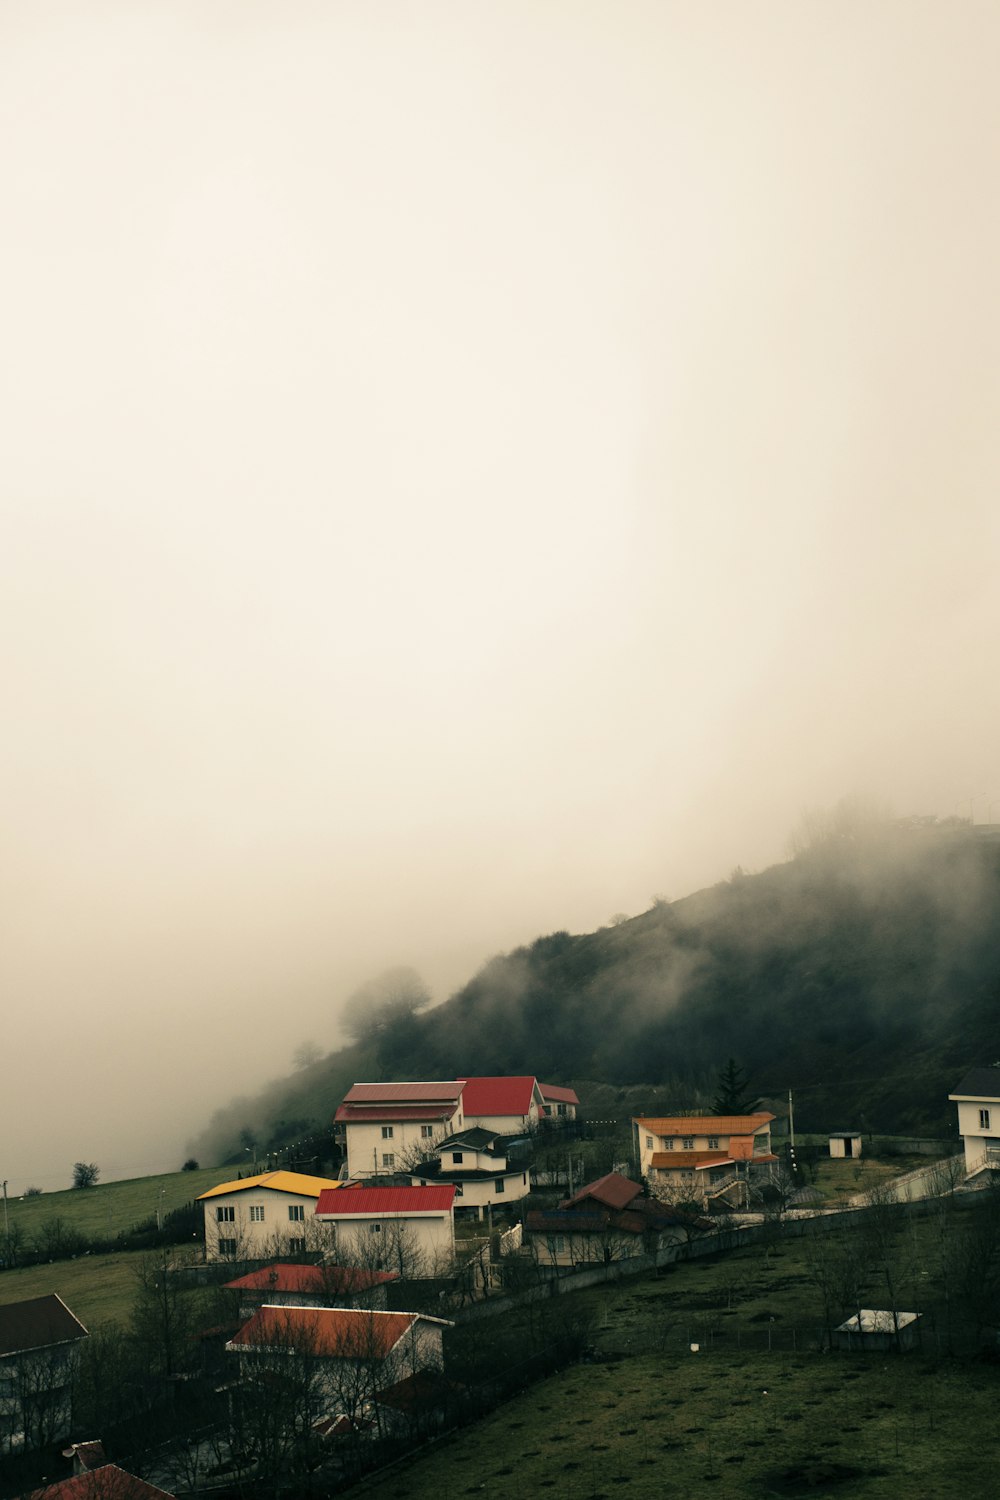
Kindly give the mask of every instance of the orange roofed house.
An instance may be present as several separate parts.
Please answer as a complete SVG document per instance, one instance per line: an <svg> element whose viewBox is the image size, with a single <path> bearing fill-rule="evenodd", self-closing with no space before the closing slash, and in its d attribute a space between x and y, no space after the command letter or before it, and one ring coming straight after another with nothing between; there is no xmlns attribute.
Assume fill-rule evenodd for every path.
<svg viewBox="0 0 1000 1500"><path fill-rule="evenodd" d="M653 1194L670 1202L692 1201L706 1207L747 1207L761 1183L770 1179L777 1157L771 1153L770 1125L775 1116L768 1111L745 1115L723 1116L634 1117L632 1121L634 1157Z"/></svg>
<svg viewBox="0 0 1000 1500"><path fill-rule="evenodd" d="M241 1356L244 1382L261 1381L265 1390L288 1373L291 1364L306 1360L315 1378L311 1394L315 1418L323 1414L346 1419L353 1426L375 1419L380 1427L379 1394L422 1371L443 1369L442 1334L450 1322L419 1313L337 1308L331 1309L263 1305L226 1346L228 1352Z"/></svg>

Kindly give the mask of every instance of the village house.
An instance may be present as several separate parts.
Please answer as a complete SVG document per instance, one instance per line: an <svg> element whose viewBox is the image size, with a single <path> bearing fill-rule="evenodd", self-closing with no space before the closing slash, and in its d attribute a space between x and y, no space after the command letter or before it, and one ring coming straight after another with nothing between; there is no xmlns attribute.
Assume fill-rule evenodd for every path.
<svg viewBox="0 0 1000 1500"><path fill-rule="evenodd" d="M443 1274L450 1270L454 1259L454 1186L448 1184L437 1186L355 1186L346 1191L323 1191L316 1206L315 1217L332 1240L332 1251L339 1261L380 1270L392 1270L407 1279Z"/></svg>
<svg viewBox="0 0 1000 1500"><path fill-rule="evenodd" d="M317 1415L325 1407L329 1419L357 1428L374 1420L381 1431L380 1394L422 1371L440 1371L443 1367L442 1333L450 1322L419 1313L353 1309L263 1305L226 1346L227 1351L240 1357L243 1381L259 1378L273 1387L287 1372L290 1360L308 1361L316 1380L309 1398Z"/></svg>
<svg viewBox="0 0 1000 1500"><path fill-rule="evenodd" d="M455 1188L455 1216L482 1218L485 1210L494 1206L503 1207L530 1193L529 1173L526 1166L511 1166L495 1132L471 1126L451 1136L434 1147L432 1155L411 1173L411 1184L417 1186L448 1184Z"/></svg>
<svg viewBox="0 0 1000 1500"><path fill-rule="evenodd" d="M777 1161L770 1148L770 1124L774 1117L769 1111L745 1115L719 1116L633 1117L632 1124L634 1158L653 1195L675 1202L693 1202L705 1207L723 1202L734 1208L748 1205L761 1182L768 1180Z"/></svg>
<svg viewBox="0 0 1000 1500"><path fill-rule="evenodd" d="M388 1284L397 1279L397 1273L360 1267L329 1264L274 1263L225 1283L225 1288L239 1293L239 1316L248 1318L264 1304L275 1306L288 1305L323 1307L366 1307L385 1310Z"/></svg>
<svg viewBox="0 0 1000 1500"><path fill-rule="evenodd" d="M470 1077L426 1082L355 1083L345 1096L335 1114L334 1129L346 1152L345 1176L354 1181L383 1177L419 1177L422 1162L445 1141L467 1128L479 1128L498 1137L522 1138L532 1134L547 1121L562 1124L575 1119L580 1102L572 1089L542 1084L532 1075Z"/></svg>
<svg viewBox="0 0 1000 1500"><path fill-rule="evenodd" d="M318 1239L315 1221L315 1208L322 1192L340 1189L343 1185L336 1180L277 1170L221 1184L198 1196L204 1207L205 1257L208 1262L263 1259L277 1254L296 1255L314 1247Z"/></svg>
<svg viewBox="0 0 1000 1500"><path fill-rule="evenodd" d="M990 1066L978 1066L966 1073L948 1099L958 1104L958 1129L963 1139L966 1176L975 1176L987 1169L1000 1168L1000 1063Z"/></svg>
<svg viewBox="0 0 1000 1500"><path fill-rule="evenodd" d="M545 1084L539 1084L542 1100L542 1120L550 1120L555 1123L561 1123L575 1121L580 1107L580 1101L574 1090L570 1088Z"/></svg>
<svg viewBox="0 0 1000 1500"><path fill-rule="evenodd" d="M538 1265L561 1266L600 1263L608 1264L657 1251L672 1243L686 1242L702 1229L710 1227L709 1222L679 1211L645 1194L640 1185L613 1171L588 1184L554 1209L531 1210L525 1218L526 1245Z"/></svg>
<svg viewBox="0 0 1000 1500"><path fill-rule="evenodd" d="M89 1336L88 1331L56 1293L0 1305L0 1453L39 1448L67 1434L72 1424L72 1389L81 1342Z"/></svg>
<svg viewBox="0 0 1000 1500"><path fill-rule="evenodd" d="M335 1131L343 1141L346 1153L346 1176L352 1179L406 1174L409 1167L420 1160L423 1153L465 1123L462 1111L462 1081L454 1081L354 1084L335 1113Z"/></svg>
<svg viewBox="0 0 1000 1500"><path fill-rule="evenodd" d="M175 1500L170 1493L124 1470L114 1463L106 1463L45 1485L43 1489L34 1492L30 1500Z"/></svg>

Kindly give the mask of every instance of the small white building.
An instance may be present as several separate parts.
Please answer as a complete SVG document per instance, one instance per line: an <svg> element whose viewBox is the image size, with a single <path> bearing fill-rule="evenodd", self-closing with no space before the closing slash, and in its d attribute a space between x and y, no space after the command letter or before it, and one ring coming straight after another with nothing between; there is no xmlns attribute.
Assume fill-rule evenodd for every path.
<svg viewBox="0 0 1000 1500"><path fill-rule="evenodd" d="M902 1350L912 1348L918 1342L920 1314L913 1312L894 1312L890 1310L863 1309L834 1329L834 1346L847 1349L880 1351L894 1349Z"/></svg>
<svg viewBox="0 0 1000 1500"><path fill-rule="evenodd" d="M972 1068L948 1097L958 1105L958 1129L963 1138L967 1176L976 1175L986 1169L1000 1168L1000 1062L989 1066Z"/></svg>
<svg viewBox="0 0 1000 1500"><path fill-rule="evenodd" d="M339 1262L398 1272L400 1276L409 1279L443 1274L452 1267L454 1256L454 1214L455 1188L451 1185L353 1187L341 1192L324 1191L316 1205L315 1218L333 1239L332 1252Z"/></svg>
<svg viewBox="0 0 1000 1500"><path fill-rule="evenodd" d="M206 1261L213 1262L228 1260L253 1260L282 1255L302 1254L316 1245L315 1207L323 1191L340 1189L342 1185L337 1180L278 1170L221 1184L198 1196L204 1207Z"/></svg>
<svg viewBox="0 0 1000 1500"><path fill-rule="evenodd" d="M862 1132L834 1132L829 1135L829 1153L831 1158L859 1158L862 1153Z"/></svg>
<svg viewBox="0 0 1000 1500"><path fill-rule="evenodd" d="M527 1195L531 1191L527 1166L511 1166L493 1131L473 1127L452 1135L435 1147L433 1153L410 1175L413 1186L450 1185L455 1189L455 1213L467 1217L474 1215L481 1220L485 1210L491 1207L501 1208Z"/></svg>

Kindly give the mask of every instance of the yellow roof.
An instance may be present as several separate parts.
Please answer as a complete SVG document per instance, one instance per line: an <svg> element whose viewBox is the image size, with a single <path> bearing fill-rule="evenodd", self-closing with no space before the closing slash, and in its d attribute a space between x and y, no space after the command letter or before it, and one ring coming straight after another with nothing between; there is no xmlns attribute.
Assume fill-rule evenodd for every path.
<svg viewBox="0 0 1000 1500"><path fill-rule="evenodd" d="M342 1183L336 1180L302 1174L284 1170L276 1170L265 1173L221 1184L200 1195L197 1201L218 1195L236 1193L244 1190L264 1188L317 1199L323 1190L342 1187Z"/></svg>

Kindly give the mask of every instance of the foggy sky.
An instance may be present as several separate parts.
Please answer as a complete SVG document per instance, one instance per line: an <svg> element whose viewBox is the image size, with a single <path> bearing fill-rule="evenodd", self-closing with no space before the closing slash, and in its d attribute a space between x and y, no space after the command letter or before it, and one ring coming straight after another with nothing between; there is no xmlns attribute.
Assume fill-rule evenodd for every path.
<svg viewBox="0 0 1000 1500"><path fill-rule="evenodd" d="M215 1107L283 1072L303 1038L335 1047L339 1003L375 971L412 963L442 1000L491 955L557 928L581 930L781 856L801 811L859 793L909 811L1000 819L996 701L1000 108L996 80L1000 17L995 4L528 0L491 3L7 2L0 9L0 617L3 1037L0 1178L57 1188L80 1156L119 1176L172 1167Z"/></svg>

